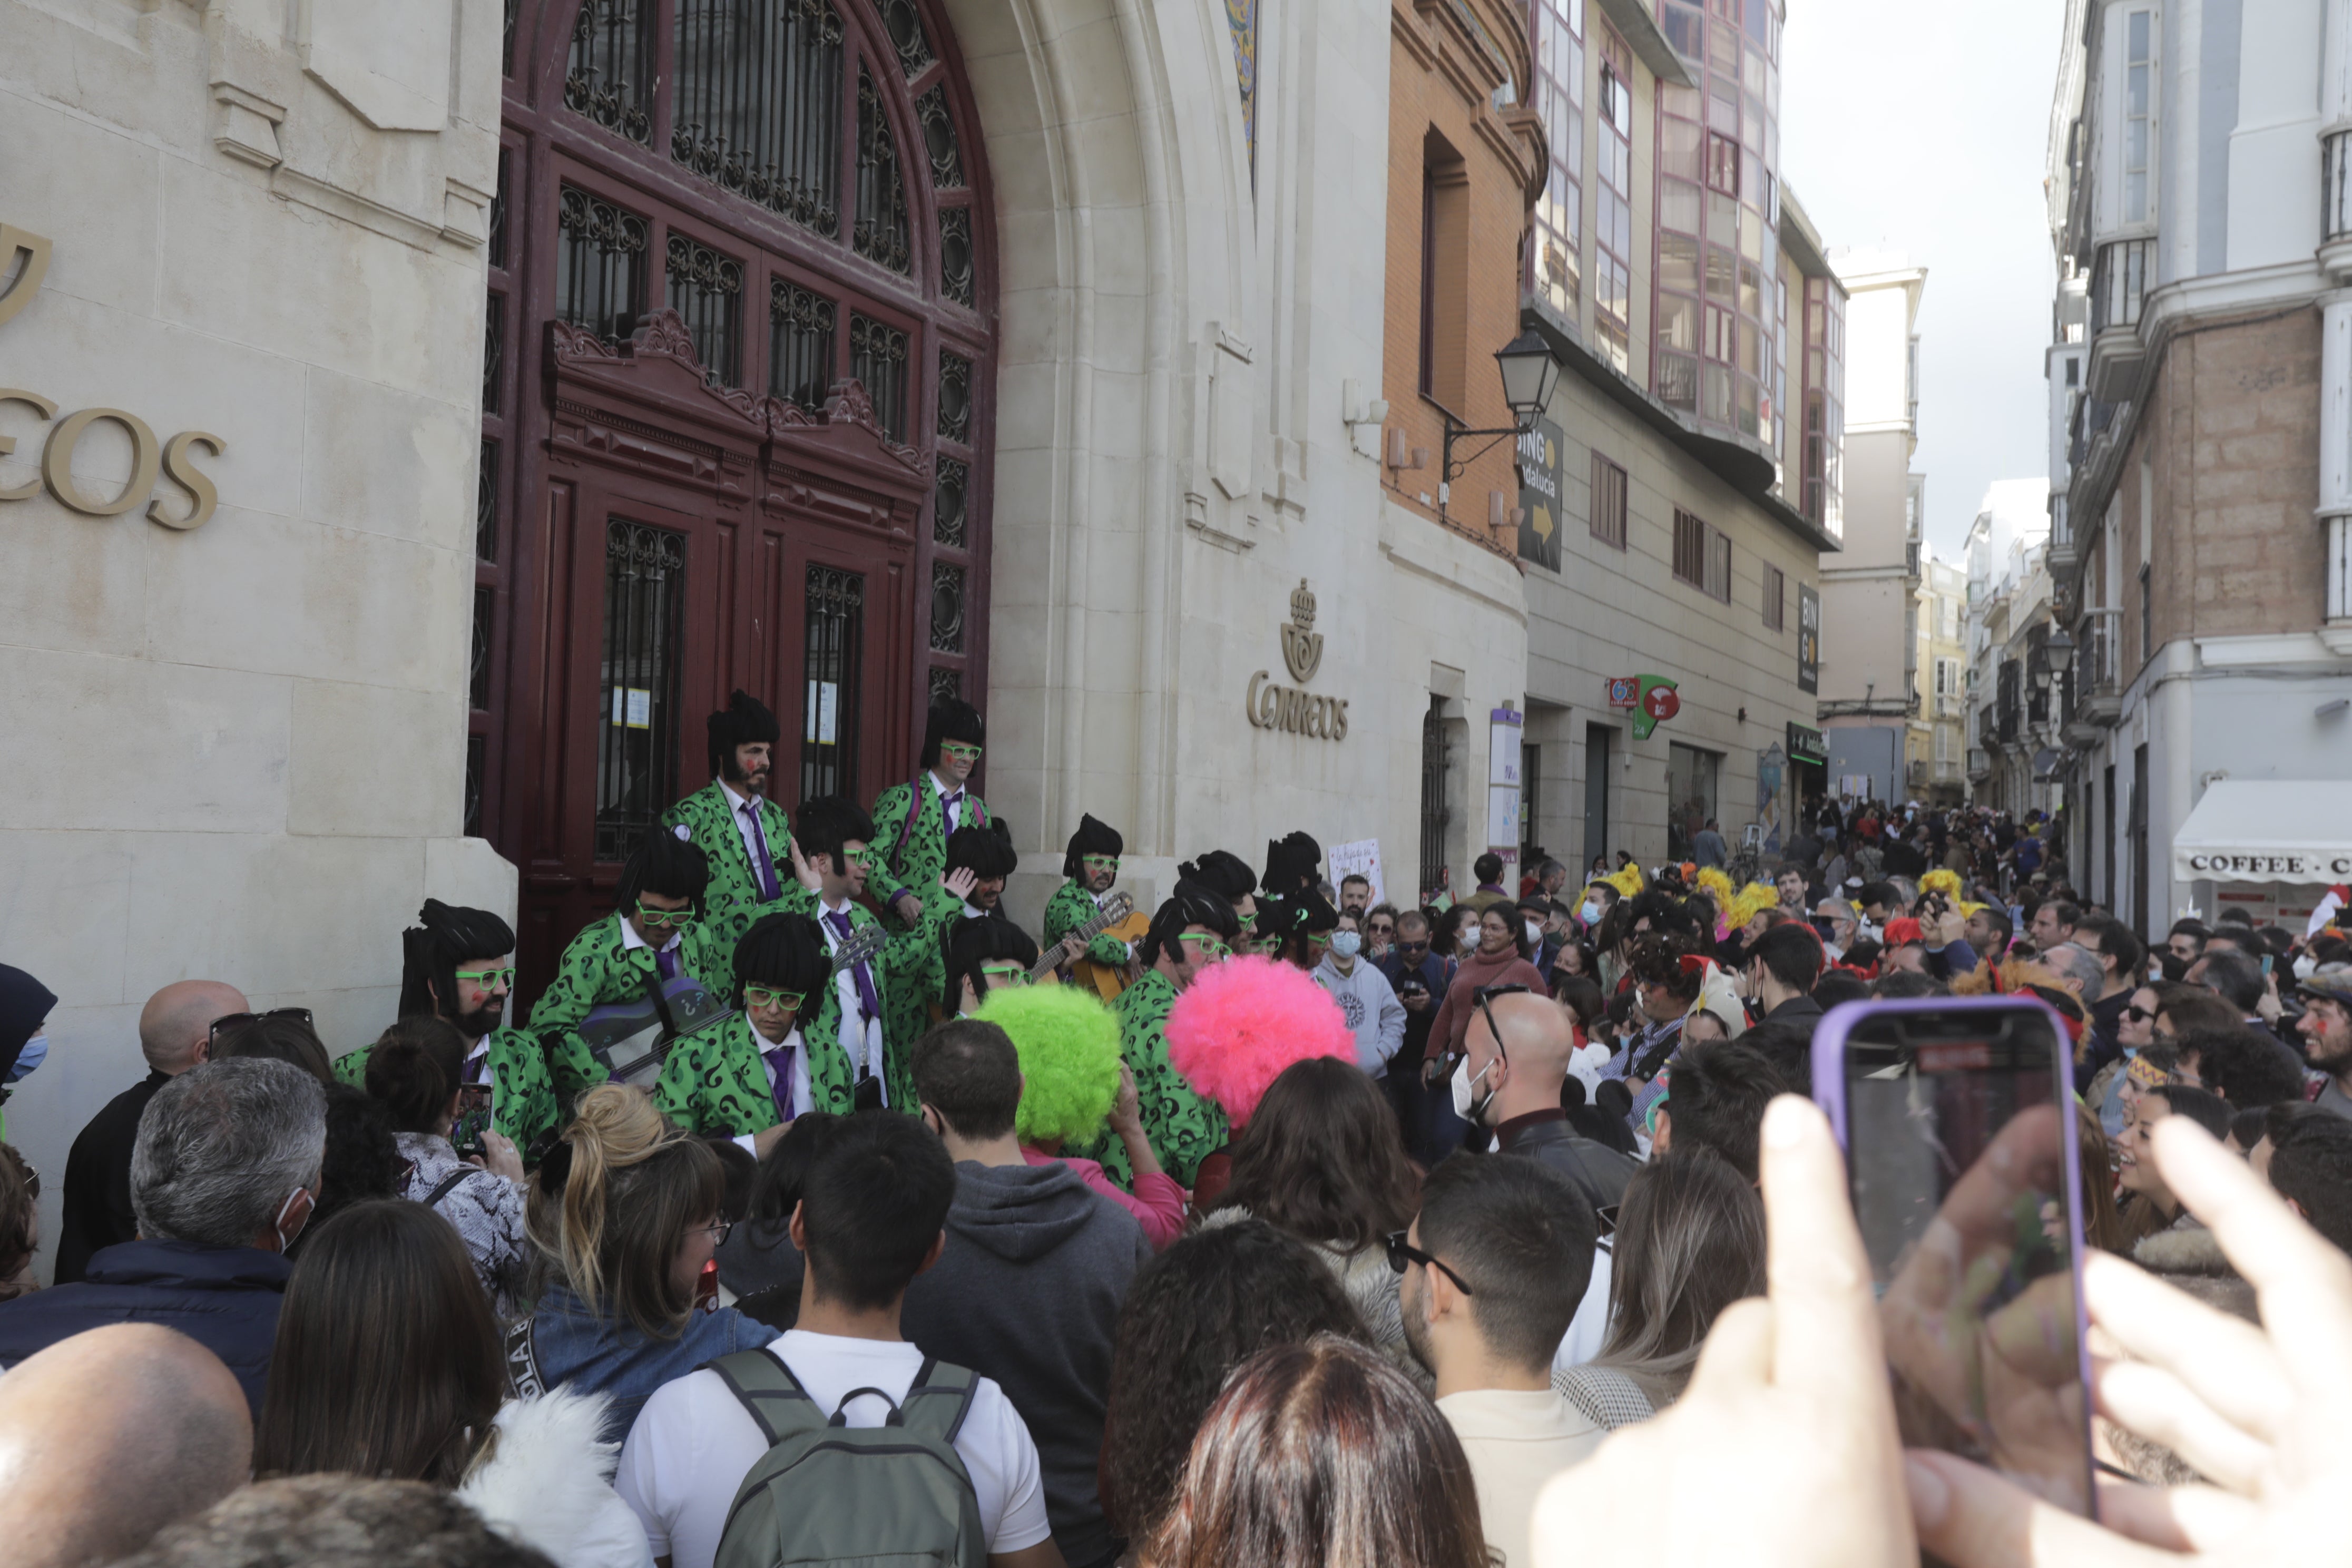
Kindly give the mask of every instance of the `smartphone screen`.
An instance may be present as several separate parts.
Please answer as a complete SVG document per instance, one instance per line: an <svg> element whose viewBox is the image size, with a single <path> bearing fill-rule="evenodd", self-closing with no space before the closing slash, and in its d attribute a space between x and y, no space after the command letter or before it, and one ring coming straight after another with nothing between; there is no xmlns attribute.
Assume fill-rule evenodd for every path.
<svg viewBox="0 0 2352 1568"><path fill-rule="evenodd" d="M1825 1018L1815 1055L1816 1090L1845 1142L1852 1195L1880 1301L1882 1328L1904 1442L1952 1452L1994 1468L2053 1503L2088 1517L2094 1493L2079 1293L2081 1249L2079 1152L2063 1037L2045 1007L2002 999L1937 1000L1848 1005Z"/></svg>

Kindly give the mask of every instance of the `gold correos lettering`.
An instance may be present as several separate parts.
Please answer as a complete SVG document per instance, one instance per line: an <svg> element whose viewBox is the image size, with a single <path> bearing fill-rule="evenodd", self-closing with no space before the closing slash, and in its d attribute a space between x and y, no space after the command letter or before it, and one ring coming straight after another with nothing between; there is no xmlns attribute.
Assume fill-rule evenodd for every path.
<svg viewBox="0 0 2352 1568"><path fill-rule="evenodd" d="M14 388L0 388L0 405L21 403L37 410L44 422L56 418L58 406L53 401L31 391ZM37 478L20 486L0 490L0 501L25 500L37 495L41 488L41 480ZM0 458L14 454L16 447L16 437L0 435ZM5 229L0 229L0 235L5 235Z"/></svg>
<svg viewBox="0 0 2352 1568"><path fill-rule="evenodd" d="M0 323L5 323L24 309L41 287L51 258L52 243L48 238L0 223L0 272L20 253L25 257L23 266L5 292L0 292Z"/></svg>
<svg viewBox="0 0 2352 1568"><path fill-rule="evenodd" d="M152 429L134 415L118 409L92 408L74 413L55 426L43 450L42 471L50 491L60 503L90 516L115 516L133 509L152 494L160 469L161 451ZM101 418L116 421L131 436L134 452L133 473L122 491L110 502L92 501L74 486L70 469L72 453L89 426Z"/></svg>
<svg viewBox="0 0 2352 1568"><path fill-rule="evenodd" d="M1336 741L1345 741L1348 730L1348 713L1349 700L1335 700L1336 725L1332 738Z"/></svg>
<svg viewBox="0 0 2352 1568"><path fill-rule="evenodd" d="M194 530L208 521L217 507L218 491L211 479L194 465L189 449L200 444L216 457L225 453L226 444L219 437L197 430L177 434L166 442L162 452L162 468L167 478L188 492L193 504L186 517L175 519L167 515L160 498L148 505L146 516L154 522L180 531Z"/></svg>

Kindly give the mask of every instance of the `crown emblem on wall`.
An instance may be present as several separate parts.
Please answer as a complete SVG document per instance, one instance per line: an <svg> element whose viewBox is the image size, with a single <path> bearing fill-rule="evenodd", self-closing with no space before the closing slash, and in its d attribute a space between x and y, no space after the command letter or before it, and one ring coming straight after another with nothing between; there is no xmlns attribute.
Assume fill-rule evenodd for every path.
<svg viewBox="0 0 2352 1568"><path fill-rule="evenodd" d="M1292 620L1281 627L1281 638L1286 664L1294 679L1302 684L1311 679L1319 666L1323 644L1322 636L1312 631L1316 610L1316 600L1303 577L1290 598Z"/></svg>

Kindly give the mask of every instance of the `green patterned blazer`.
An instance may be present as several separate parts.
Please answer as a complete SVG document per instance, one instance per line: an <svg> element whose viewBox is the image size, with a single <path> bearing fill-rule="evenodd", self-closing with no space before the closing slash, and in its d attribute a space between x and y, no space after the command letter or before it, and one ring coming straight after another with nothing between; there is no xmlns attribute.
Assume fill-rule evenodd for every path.
<svg viewBox="0 0 2352 1568"><path fill-rule="evenodd" d="M1148 969L1120 994L1114 1007L1120 1023L1123 1057L1135 1076L1145 1136L1168 1175L1189 1190L1203 1160L1230 1142L1230 1128L1222 1108L1198 1093L1169 1060L1164 1035L1166 1021L1179 993L1172 983L1156 969ZM1093 1149L1073 1152L1099 1162L1121 1184L1132 1190L1133 1173L1120 1141L1106 1133Z"/></svg>
<svg viewBox="0 0 2352 1568"><path fill-rule="evenodd" d="M927 889L935 885L945 868L946 838L941 802L928 769L909 783L891 785L877 796L870 813L875 827L873 871L868 889L882 904L890 904L901 890L913 890L928 903ZM961 826L986 826L993 817L978 794L967 791L961 811ZM910 803L915 812L909 826Z"/></svg>
<svg viewBox="0 0 2352 1568"><path fill-rule="evenodd" d="M1063 882L1049 900L1044 916L1045 946L1050 948L1101 913L1095 897L1076 879ZM1115 968L1129 962L1128 944L1106 933L1092 939L1085 956L1097 963Z"/></svg>
<svg viewBox="0 0 2352 1568"><path fill-rule="evenodd" d="M761 801L761 821L775 867L773 879L780 894L774 900L761 899L759 878L722 786L716 779L677 802L662 816L662 826L674 832L680 828L703 853L710 870L702 919L730 959L734 944L759 917L780 909L805 912L806 896L794 879L790 853L792 841L786 813L769 799Z"/></svg>
<svg viewBox="0 0 2352 1568"><path fill-rule="evenodd" d="M525 1030L503 1026L489 1036L488 1063L492 1089L491 1126L526 1152L559 1125L563 1114L538 1040ZM362 1047L338 1058L331 1064L339 1079L362 1089L372 1047Z"/></svg>
<svg viewBox="0 0 2352 1568"><path fill-rule="evenodd" d="M739 1012L716 1026L688 1037L671 1048L654 1089L655 1105L669 1119L697 1134L720 1133L734 1137L756 1133L776 1125L779 1120L762 1059L763 1048L748 1018ZM816 1092L815 1054L812 1052L812 1099L822 1102L826 1097ZM837 1045L829 1035L824 1044L833 1057L840 1057ZM802 1048L808 1051L811 1030L803 1030Z"/></svg>
<svg viewBox="0 0 2352 1568"><path fill-rule="evenodd" d="M578 1032L578 1026L596 1006L635 1000L646 994L647 981L658 973L653 947L627 947L621 935L622 917L617 911L585 927L566 948L554 980L534 1005L527 1029L539 1042L559 1101L566 1104L607 1076ZM732 994L731 954L698 920L684 927L678 951L682 971L697 977L718 997Z"/></svg>

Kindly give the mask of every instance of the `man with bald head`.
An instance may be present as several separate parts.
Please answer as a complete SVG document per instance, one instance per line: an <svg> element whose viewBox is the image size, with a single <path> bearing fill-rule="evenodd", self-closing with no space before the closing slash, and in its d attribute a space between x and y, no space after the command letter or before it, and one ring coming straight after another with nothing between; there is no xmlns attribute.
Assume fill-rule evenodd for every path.
<svg viewBox="0 0 2352 1568"><path fill-rule="evenodd" d="M1492 1130L1499 1152L1538 1160L1564 1176L1596 1210L1617 1205L1636 1164L1630 1157L1574 1132L1560 1100L1574 1041L1570 1013L1551 999L1517 986L1479 991L1465 1035L1465 1058L1455 1072L1452 1087L1454 1110L1475 1127Z"/></svg>
<svg viewBox="0 0 2352 1568"><path fill-rule="evenodd" d="M145 1079L111 1100L83 1129L71 1147L65 1173L54 1282L61 1285L85 1279L89 1258L101 1248L134 1239L137 1228L131 1200L130 1163L140 1119L149 1101L164 1084L208 1058L211 1026L216 1019L248 1010L247 998L234 987L216 981L189 980L168 984L150 997L139 1019L140 1046L150 1069Z"/></svg>
<svg viewBox="0 0 2352 1568"><path fill-rule="evenodd" d="M160 1529L200 1513L244 1484L250 1464L253 1429L240 1384L217 1357L184 1334L153 1324L124 1323L72 1336L26 1360L0 1380L0 1533L11 1568L55 1568L109 1562L142 1549Z"/></svg>

